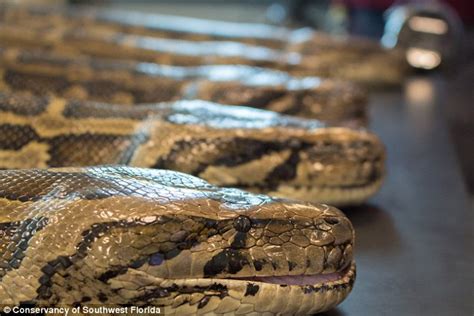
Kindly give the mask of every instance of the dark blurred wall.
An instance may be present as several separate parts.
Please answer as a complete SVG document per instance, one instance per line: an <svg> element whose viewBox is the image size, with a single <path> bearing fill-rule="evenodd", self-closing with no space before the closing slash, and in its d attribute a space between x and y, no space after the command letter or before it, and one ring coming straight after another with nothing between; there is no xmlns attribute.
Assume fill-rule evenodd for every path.
<svg viewBox="0 0 474 316"><path fill-rule="evenodd" d="M347 7L349 14L349 28L351 33L374 38L380 38L383 32L384 22L383 14L390 6L400 4L420 3L425 4L440 2L449 5L455 10L467 26L474 22L474 0L442 0L438 1L432 0L431 1L427 0L333 0L333 3L342 3Z"/></svg>

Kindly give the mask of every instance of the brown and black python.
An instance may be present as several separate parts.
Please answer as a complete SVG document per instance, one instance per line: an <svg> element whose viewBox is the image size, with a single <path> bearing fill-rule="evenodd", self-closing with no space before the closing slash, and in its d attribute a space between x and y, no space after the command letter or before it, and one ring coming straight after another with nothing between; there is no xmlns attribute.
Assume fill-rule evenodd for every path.
<svg viewBox="0 0 474 316"><path fill-rule="evenodd" d="M201 99L225 104L250 106L302 117L319 119L332 125L343 125L358 126L365 125L367 121L366 92L356 85L343 81L313 77L294 78L283 72L248 66L224 65L185 67L144 63L105 60L97 58L51 53L39 51L10 48L0 49L0 91L9 92L30 92L37 95L54 95L70 98L120 104L130 104L160 102L181 99Z"/></svg>
<svg viewBox="0 0 474 316"><path fill-rule="evenodd" d="M231 35L237 33L245 34L249 26L234 23L235 29L224 28L219 32L223 36L215 36L210 31L197 34L185 26L178 26L171 20L181 18L156 16L158 27L149 27L145 24L156 17L135 13L128 13L120 11L83 10L75 8L62 10L53 8L43 9L3 6L0 18L0 39L9 44L33 46L111 58L122 58L176 65L230 64L243 64L267 67L288 71L294 74L344 78L372 85L400 84L407 73L407 67L403 52L399 51L388 51L367 40L353 39L334 40L330 37L308 30L291 31L290 29L261 26L260 29L274 30L276 34L287 34L279 41L283 46L268 45L268 41L260 39L269 31L263 32L261 36L251 39L251 35L244 37ZM217 27L221 22L201 20L194 20L194 24L202 24L212 28L213 23ZM143 26L134 27L130 21L137 19L137 14L142 16ZM136 30L147 30L152 33L142 34ZM248 32L248 34L258 34L259 27L255 27L256 32ZM192 29L199 30L199 26Z"/></svg>
<svg viewBox="0 0 474 316"><path fill-rule="evenodd" d="M329 206L277 199L233 189L215 187L200 179L173 171L120 167L90 167L34 170L0 170L0 300L3 306L157 306L167 315L241 315L306 315L327 310L341 302L351 291L355 277L353 254L354 232L350 221L338 210Z"/></svg>
<svg viewBox="0 0 474 316"><path fill-rule="evenodd" d="M376 192L382 183L385 156L384 147L376 136L365 131L339 127L328 127L316 120L305 120L247 107L227 106L196 100L129 107L49 97L26 96L0 93L0 169L116 164L176 170L198 176L216 185L239 188L272 195L340 205L360 203Z"/></svg>

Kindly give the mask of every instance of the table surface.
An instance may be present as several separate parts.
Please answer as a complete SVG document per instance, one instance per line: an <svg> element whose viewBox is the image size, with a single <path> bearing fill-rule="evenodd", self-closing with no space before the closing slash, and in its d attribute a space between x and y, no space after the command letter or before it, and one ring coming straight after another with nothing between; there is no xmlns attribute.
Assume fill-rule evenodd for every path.
<svg viewBox="0 0 474 316"><path fill-rule="evenodd" d="M449 105L442 78L412 78L401 90L373 94L371 101L371 129L377 133L386 145L388 156L388 174L382 190L366 205L344 210L355 226L356 232L356 243L357 279L352 293L339 307L325 314L333 316L350 315L474 315L473 232L473 214L463 182L459 166L449 136L442 108Z"/></svg>

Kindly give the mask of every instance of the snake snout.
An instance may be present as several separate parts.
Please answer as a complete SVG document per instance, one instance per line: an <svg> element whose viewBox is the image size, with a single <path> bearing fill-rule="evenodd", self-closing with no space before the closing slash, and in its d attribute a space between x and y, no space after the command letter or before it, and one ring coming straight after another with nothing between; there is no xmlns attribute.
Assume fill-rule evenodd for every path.
<svg viewBox="0 0 474 316"><path fill-rule="evenodd" d="M297 177L302 185L305 183L309 184L333 187L354 187L368 185L378 180L383 176L385 155L384 148L379 139L374 135L360 131L349 131L345 129L336 128L329 130L326 135L315 141L300 154L300 167L297 171Z"/></svg>
<svg viewBox="0 0 474 316"><path fill-rule="evenodd" d="M282 212L288 220L281 218L276 214L268 221L259 226L250 229L247 238L255 246L249 251L255 271L255 276L290 276L324 274L340 271L347 267L352 261L352 247L354 239L354 230L349 220L338 210L332 207L326 206L316 210L312 204L291 203L282 205L288 210Z"/></svg>
<svg viewBox="0 0 474 316"><path fill-rule="evenodd" d="M321 132L317 132L309 137L305 138L304 145L293 155L290 166L284 169L285 173L278 173L287 181L275 184L275 189L271 194L277 196L338 205L357 204L364 201L376 192L381 186L385 170L385 148L379 139L371 133L359 130L352 130L345 128L328 128Z"/></svg>

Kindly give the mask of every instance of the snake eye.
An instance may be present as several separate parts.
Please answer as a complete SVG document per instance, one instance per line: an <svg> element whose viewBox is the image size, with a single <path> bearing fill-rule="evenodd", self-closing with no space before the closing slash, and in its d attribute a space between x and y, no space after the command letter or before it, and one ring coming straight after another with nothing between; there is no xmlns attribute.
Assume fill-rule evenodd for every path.
<svg viewBox="0 0 474 316"><path fill-rule="evenodd" d="M251 226L251 222L249 218L245 216L238 216L234 221L233 225L236 230L240 232L247 232L250 230Z"/></svg>

